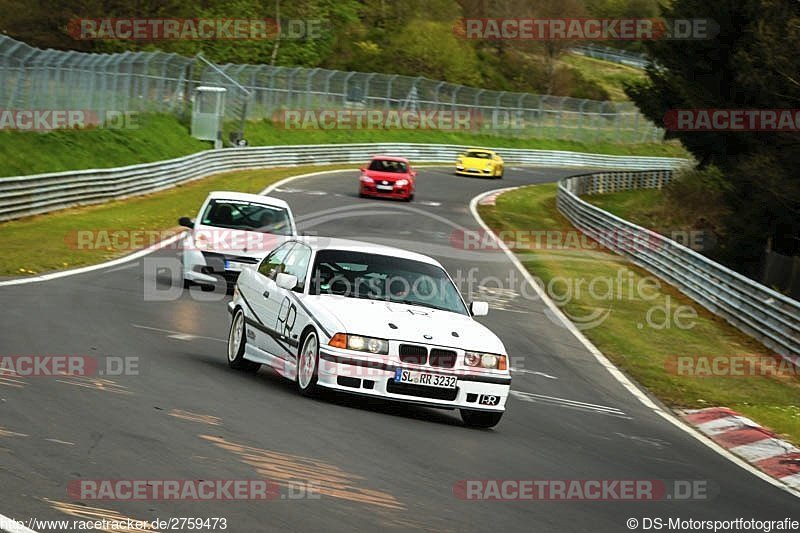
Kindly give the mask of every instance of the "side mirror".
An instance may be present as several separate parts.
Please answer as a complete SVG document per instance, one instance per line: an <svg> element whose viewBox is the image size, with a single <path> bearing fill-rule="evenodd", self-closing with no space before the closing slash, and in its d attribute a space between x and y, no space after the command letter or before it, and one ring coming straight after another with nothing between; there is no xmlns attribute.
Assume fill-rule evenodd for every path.
<svg viewBox="0 0 800 533"><path fill-rule="evenodd" d="M294 275L283 273L278 273L275 280L277 286L284 289L289 290L293 290L297 286L298 280L296 276Z"/></svg>
<svg viewBox="0 0 800 533"><path fill-rule="evenodd" d="M367 168L366 170L366 167L361 167L360 170L362 173L366 172Z"/></svg>
<svg viewBox="0 0 800 533"><path fill-rule="evenodd" d="M186 227L190 229L194 228L194 224L189 217L183 217L179 218L178 222L180 226Z"/></svg>
<svg viewBox="0 0 800 533"><path fill-rule="evenodd" d="M473 301L470 305L470 310L473 316L484 316L488 315L489 307L488 302L482 301Z"/></svg>

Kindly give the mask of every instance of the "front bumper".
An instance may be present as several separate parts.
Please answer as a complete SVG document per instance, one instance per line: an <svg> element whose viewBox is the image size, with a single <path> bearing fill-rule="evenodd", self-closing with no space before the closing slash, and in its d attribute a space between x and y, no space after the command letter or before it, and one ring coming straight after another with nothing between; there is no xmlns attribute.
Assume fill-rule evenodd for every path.
<svg viewBox="0 0 800 533"><path fill-rule="evenodd" d="M366 184L362 182L360 185L360 194L365 196L389 198L400 199L407 199L411 194L410 186L399 187L395 186L391 191L377 189L376 185Z"/></svg>
<svg viewBox="0 0 800 533"><path fill-rule="evenodd" d="M457 167L455 172L457 175L472 176L493 176L495 172L495 168L487 170L478 169L465 167L460 169Z"/></svg>
<svg viewBox="0 0 800 533"><path fill-rule="evenodd" d="M350 352L329 349L322 346L320 350L320 358L318 370L318 385L324 387L349 393L440 408L452 409L461 408L485 411L503 412L510 389L511 376L480 374L467 374L457 370L445 371L438 369L424 369L385 362L354 355ZM396 383L394 379L397 368L440 374L457 376L457 388L453 389ZM491 405L482 403L491 400Z"/></svg>
<svg viewBox="0 0 800 533"><path fill-rule="evenodd" d="M185 250L183 256L183 271L184 279L197 283L214 284L223 279L230 284L235 283L244 265L253 265L258 264L258 260L250 257L195 250Z"/></svg>

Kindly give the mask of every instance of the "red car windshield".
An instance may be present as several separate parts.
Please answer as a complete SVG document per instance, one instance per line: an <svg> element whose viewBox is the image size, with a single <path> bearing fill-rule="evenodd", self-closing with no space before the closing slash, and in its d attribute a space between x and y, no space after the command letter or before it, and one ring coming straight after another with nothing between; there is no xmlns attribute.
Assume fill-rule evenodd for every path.
<svg viewBox="0 0 800 533"><path fill-rule="evenodd" d="M394 173L407 173L408 169L408 165L405 163L400 161L380 159L373 159L367 170Z"/></svg>

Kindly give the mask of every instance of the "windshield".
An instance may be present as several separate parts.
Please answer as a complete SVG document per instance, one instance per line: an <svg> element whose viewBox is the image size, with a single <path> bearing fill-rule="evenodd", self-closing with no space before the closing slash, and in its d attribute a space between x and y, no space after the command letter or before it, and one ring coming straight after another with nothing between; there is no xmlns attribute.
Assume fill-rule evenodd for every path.
<svg viewBox="0 0 800 533"><path fill-rule="evenodd" d="M491 154L487 152L474 151L470 151L466 153L466 157L469 158L487 159L491 159L492 158Z"/></svg>
<svg viewBox="0 0 800 533"><path fill-rule="evenodd" d="M201 224L211 226L260 232L288 236L292 235L292 230L290 216L285 208L243 201L216 199L209 203L201 219Z"/></svg>
<svg viewBox="0 0 800 533"><path fill-rule="evenodd" d="M337 250L324 250L318 252L314 267L314 274L310 290L310 294L336 294L354 298L378 299L442 310L463 314L468 314L457 289L443 269L438 266L418 261L377 254Z"/></svg>
<svg viewBox="0 0 800 533"><path fill-rule="evenodd" d="M407 173L407 164L400 161L380 159L375 159L371 161L368 170L395 173Z"/></svg>

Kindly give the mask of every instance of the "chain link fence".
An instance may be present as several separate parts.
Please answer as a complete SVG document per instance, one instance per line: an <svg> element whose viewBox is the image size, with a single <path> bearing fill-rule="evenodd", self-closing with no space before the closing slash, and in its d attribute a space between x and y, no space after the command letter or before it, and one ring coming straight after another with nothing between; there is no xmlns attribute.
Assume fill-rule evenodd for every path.
<svg viewBox="0 0 800 533"><path fill-rule="evenodd" d="M225 109L226 133L242 131L246 120L272 119L280 110L361 109L429 111L451 111L466 110L483 117L480 128L471 131L502 136L566 139L586 142L603 141L623 143L661 142L664 132L644 118L632 103L603 101L480 89L419 77L372 73L347 72L314 68L297 68L239 64L211 65L205 60L160 52L129 52L113 54L95 54L38 49L0 34L0 109L54 109L87 110L104 117L110 112L166 112L186 115L190 110L194 89L201 85L227 88Z"/></svg>

